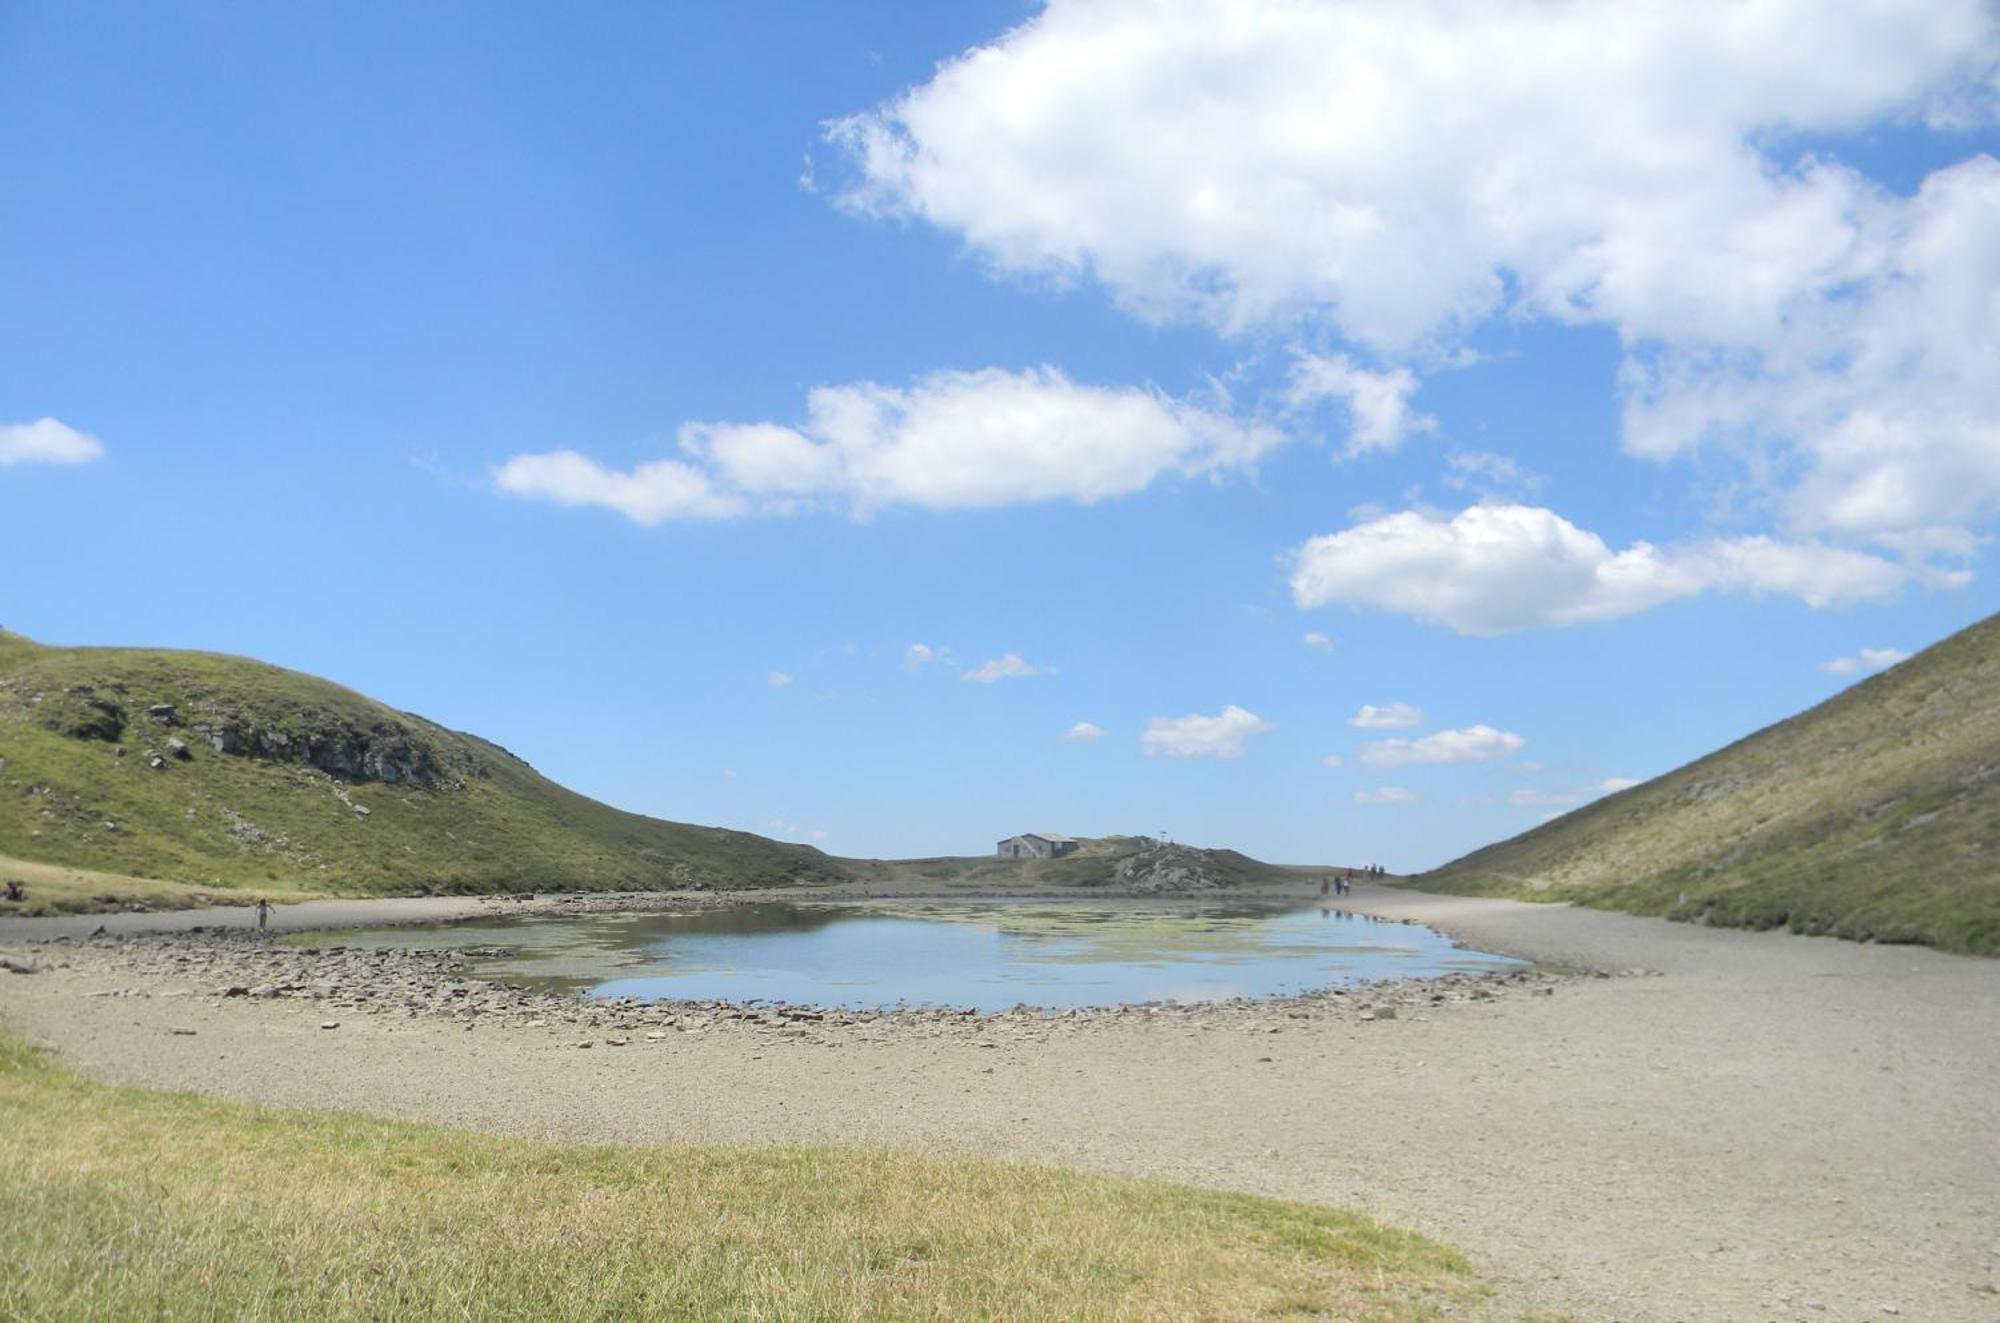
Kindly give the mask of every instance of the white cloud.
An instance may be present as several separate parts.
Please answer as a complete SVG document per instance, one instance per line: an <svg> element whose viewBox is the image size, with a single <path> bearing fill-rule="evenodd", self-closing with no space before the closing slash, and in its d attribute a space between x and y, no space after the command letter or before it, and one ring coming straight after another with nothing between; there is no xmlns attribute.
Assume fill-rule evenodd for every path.
<svg viewBox="0 0 2000 1323"><path fill-rule="evenodd" d="M1990 128L2000 107L2000 10L1985 0L1685 0L1681 3L1375 0L1313 5L1274 0L1054 0L1007 34L940 66L927 83L829 130L858 171L844 204L867 214L913 217L955 233L998 273L1102 283L1123 306L1149 319L1197 318L1230 333L1303 323L1397 361L1436 358L1490 318L1609 326L1624 349L1625 443L1638 454L1726 459L1780 504L1794 535L1909 536L1991 520L2000 504L2000 332L2000 162L1980 154L1937 170L1907 197L1800 143L1888 127ZM1393 420L1372 431L1357 411L1356 445L1398 434Z"/></svg>
<svg viewBox="0 0 2000 1323"><path fill-rule="evenodd" d="M1598 783L1597 790L1603 794L1610 794L1635 787L1643 783L1641 778L1611 777Z"/></svg>
<svg viewBox="0 0 2000 1323"><path fill-rule="evenodd" d="M1252 737L1273 729L1273 725L1237 705L1229 705L1214 716L1191 714L1177 718L1152 718L1141 738L1142 747L1148 756L1162 755L1179 758L1211 757L1231 761L1243 756Z"/></svg>
<svg viewBox="0 0 2000 1323"><path fill-rule="evenodd" d="M1083 386L1047 366L1020 371L936 372L903 389L870 382L817 387L808 393L805 421L796 427L768 423L688 423L678 430L679 458L654 460L622 473L570 450L514 456L496 471L501 490L569 505L602 505L646 525L667 519L791 513L814 508L843 508L859 519L895 505L948 511L1060 500L1086 504L1139 492L1164 476L1200 477L1247 469L1284 438L1278 430L1142 388Z"/></svg>
<svg viewBox="0 0 2000 1323"><path fill-rule="evenodd" d="M1908 567L1881 557L1821 543L1790 543L1765 537L1707 538L1664 549L1642 541L1616 553L1599 537L1545 508L1514 505L1475 505L1454 516L1416 510L1372 518L1342 532L1311 538L1295 552L1290 589L1302 609L1340 603L1386 610L1473 635L1611 619L1709 591L1797 597L1816 608L1889 598L1913 575Z"/></svg>
<svg viewBox="0 0 2000 1323"><path fill-rule="evenodd" d="M1412 411L1408 401L1419 385L1413 371L1401 367L1378 371L1365 370L1347 356L1301 354L1295 359L1286 398L1294 408L1305 408L1325 400L1343 400L1350 421L1345 454L1351 457L1375 451L1389 452L1398 449L1410 434L1435 430L1435 418Z"/></svg>
<svg viewBox="0 0 2000 1323"><path fill-rule="evenodd" d="M1315 630L1306 632L1302 639L1304 646L1319 651L1331 651L1334 646L1334 641L1331 636L1323 632Z"/></svg>
<svg viewBox="0 0 2000 1323"><path fill-rule="evenodd" d="M772 687L784 687L793 683L794 677L780 670L773 669L766 672L767 683Z"/></svg>
<svg viewBox="0 0 2000 1323"><path fill-rule="evenodd" d="M1766 464L1773 437L1787 443L1799 477L1775 498L1788 522L1804 530L1874 540L1893 546L1958 536L2000 513L2000 339L1993 299L2000 288L2000 162L1984 155L1932 174L1908 200L1893 198L1834 170L1844 202L1843 246L1829 273L1830 286L1792 294L1782 330L1746 344L1715 337L1634 353L1623 372L1627 448L1652 458L1738 454Z"/></svg>
<svg viewBox="0 0 2000 1323"><path fill-rule="evenodd" d="M1020 654L1009 652L964 672L961 678L966 681L990 684L1004 679L1025 678L1054 673L1054 668L1037 666L1028 662Z"/></svg>
<svg viewBox="0 0 2000 1323"><path fill-rule="evenodd" d="M1324 757L1322 760L1323 765L1329 768L1341 768L1344 764L1344 759L1339 755L1335 754L1331 754Z"/></svg>
<svg viewBox="0 0 2000 1323"><path fill-rule="evenodd" d="M1839 657L1819 664L1817 669L1828 674L1839 676L1847 676L1883 670L1908 658L1910 654L1899 649L1862 647L1857 654Z"/></svg>
<svg viewBox="0 0 2000 1323"><path fill-rule="evenodd" d="M1061 738L1066 741L1076 742L1085 741L1094 741L1102 738L1106 733L1103 728L1089 721L1078 721L1066 730Z"/></svg>
<svg viewBox="0 0 2000 1323"><path fill-rule="evenodd" d="M1403 702L1395 702L1383 705L1364 704L1347 723L1354 727L1364 729L1411 729L1421 726L1426 718L1421 708Z"/></svg>
<svg viewBox="0 0 2000 1323"><path fill-rule="evenodd" d="M1353 802L1357 805L1364 806L1409 804L1417 802L1418 797L1414 791L1400 787L1383 787L1379 789L1356 791L1353 796Z"/></svg>
<svg viewBox="0 0 2000 1323"><path fill-rule="evenodd" d="M1370 743L1360 754L1361 761L1370 765L1388 767L1422 764L1489 761L1507 756L1524 747L1526 741L1519 735L1481 724L1460 729L1444 730L1419 738L1392 738Z"/></svg>
<svg viewBox="0 0 2000 1323"><path fill-rule="evenodd" d="M51 417L43 417L32 422L0 425L0 469L19 464L77 465L95 460L103 455L103 444L95 437L79 431Z"/></svg>
<svg viewBox="0 0 2000 1323"><path fill-rule="evenodd" d="M495 480L501 490L517 496L546 500L565 507L600 506L611 509L638 523L649 526L671 519L727 518L743 513L747 507L742 499L716 489L707 474L682 462L665 460L642 463L627 473L609 469L572 449L513 456L496 471Z"/></svg>

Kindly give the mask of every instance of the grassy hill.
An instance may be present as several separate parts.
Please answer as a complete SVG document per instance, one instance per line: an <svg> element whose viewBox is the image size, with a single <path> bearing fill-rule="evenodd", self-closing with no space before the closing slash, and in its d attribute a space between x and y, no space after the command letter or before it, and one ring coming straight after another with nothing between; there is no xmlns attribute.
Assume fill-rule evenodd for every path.
<svg viewBox="0 0 2000 1323"><path fill-rule="evenodd" d="M1809 710L1667 775L1617 794L1426 874L1416 884L1428 890L1568 901L1672 918L1937 946L1948 950L2000 955L2000 615L1966 630Z"/></svg>
<svg viewBox="0 0 2000 1323"><path fill-rule="evenodd" d="M0 630L0 856L58 868L224 888L255 886L352 893L469 892L537 888L659 888L694 885L755 886L839 879L845 870L818 851L738 832L666 822L610 808L555 784L499 746L392 708L323 680L233 656L163 650L48 647Z"/></svg>
<svg viewBox="0 0 2000 1323"><path fill-rule="evenodd" d="M1145 837L1113 836L1081 839L1077 852L1058 859L1006 859L991 855L937 857L896 860L840 860L860 880L882 883L933 883L946 887L1015 889L1104 887L1125 890L1185 891L1298 881L1300 871L1258 861L1237 851L1158 843Z"/></svg>

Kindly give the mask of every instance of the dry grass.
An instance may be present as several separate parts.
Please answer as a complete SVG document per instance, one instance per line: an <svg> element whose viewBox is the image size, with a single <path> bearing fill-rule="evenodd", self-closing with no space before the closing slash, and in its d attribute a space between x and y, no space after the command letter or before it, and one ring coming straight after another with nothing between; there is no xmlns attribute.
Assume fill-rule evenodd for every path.
<svg viewBox="0 0 2000 1323"><path fill-rule="evenodd" d="M1983 622L1785 722L1767 728L1687 766L1448 864L1417 881L1424 889L1573 902L1695 921L1931 945L1947 950L2000 956L2000 680L2000 616Z"/></svg>
<svg viewBox="0 0 2000 1323"><path fill-rule="evenodd" d="M0 855L0 884L10 879L22 882L27 900L19 903L0 901L0 916L101 912L122 909L135 904L158 910L252 903L259 896L281 904L320 898L327 894L283 886L255 888L206 887L24 860Z"/></svg>
<svg viewBox="0 0 2000 1323"><path fill-rule="evenodd" d="M608 1148L549 1145L348 1116L295 1113L96 1085L58 1070L0 1036L0 1316L11 1320L391 1318L401 1320L1325 1319L1409 1320L1480 1315L1485 1293L1452 1250L1335 1210L1020 1165L819 1149Z"/></svg>

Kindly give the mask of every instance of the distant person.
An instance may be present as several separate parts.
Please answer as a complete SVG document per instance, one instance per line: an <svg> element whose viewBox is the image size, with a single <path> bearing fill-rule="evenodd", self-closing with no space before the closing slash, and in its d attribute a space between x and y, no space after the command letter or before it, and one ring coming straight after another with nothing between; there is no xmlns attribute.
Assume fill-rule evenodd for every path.
<svg viewBox="0 0 2000 1323"><path fill-rule="evenodd" d="M1329 893L1329 884L1333 879L1323 876L1321 880L1320 889L1320 895L1325 898Z"/></svg>
<svg viewBox="0 0 2000 1323"><path fill-rule="evenodd" d="M257 925L260 931L267 927L271 906L267 899L260 897L256 904Z"/></svg>
<svg viewBox="0 0 2000 1323"><path fill-rule="evenodd" d="M5 899L12 902L19 902L25 899L25 892L19 880L9 880L5 885Z"/></svg>

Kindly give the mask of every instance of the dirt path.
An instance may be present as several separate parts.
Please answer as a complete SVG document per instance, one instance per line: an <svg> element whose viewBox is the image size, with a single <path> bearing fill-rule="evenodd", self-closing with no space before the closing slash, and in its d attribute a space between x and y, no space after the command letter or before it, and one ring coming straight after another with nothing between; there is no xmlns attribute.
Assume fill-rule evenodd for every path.
<svg viewBox="0 0 2000 1323"><path fill-rule="evenodd" d="M1565 1308L1581 1320L2000 1320L2000 963L1808 938L1707 929L1589 911L1364 889L1351 908L1434 923L1473 945L1538 959L1653 974L1566 982L1551 993L1457 1003L1379 1023L1336 1017L1111 1021L1023 1037L912 1026L855 1026L830 1047L785 1031L730 1025L582 1052L560 1027L463 1029L439 1019L349 1015L330 1033L309 1005L212 997L190 983L155 977L130 996L87 996L130 985L80 951L68 968L0 979L0 1015L98 1077L297 1105L347 1107L506 1131L606 1140L751 1139L932 1146L1070 1163L1360 1207L1474 1251L1512 1306ZM9 924L0 945L18 950L22 930Z"/></svg>

